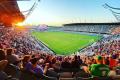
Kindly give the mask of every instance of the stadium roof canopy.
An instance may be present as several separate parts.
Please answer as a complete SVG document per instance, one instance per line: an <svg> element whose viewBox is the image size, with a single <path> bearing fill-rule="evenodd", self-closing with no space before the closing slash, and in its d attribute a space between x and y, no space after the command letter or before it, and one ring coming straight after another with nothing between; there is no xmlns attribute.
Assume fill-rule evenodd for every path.
<svg viewBox="0 0 120 80"><path fill-rule="evenodd" d="M10 24L9 25L13 23L20 22L21 22L25 19L24 16L20 11L19 7L17 3L17 0L0 0L0 22L4 23L2 24L8 24L6 25Z"/></svg>
<svg viewBox="0 0 120 80"><path fill-rule="evenodd" d="M75 23L63 24L63 26L68 26L81 25L120 25L120 23L116 22L112 22L114 23Z"/></svg>

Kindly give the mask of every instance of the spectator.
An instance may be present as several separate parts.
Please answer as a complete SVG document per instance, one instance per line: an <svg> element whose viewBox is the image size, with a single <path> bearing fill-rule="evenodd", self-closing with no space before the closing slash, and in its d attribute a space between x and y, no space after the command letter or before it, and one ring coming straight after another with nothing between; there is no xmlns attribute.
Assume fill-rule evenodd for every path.
<svg viewBox="0 0 120 80"><path fill-rule="evenodd" d="M6 50L7 56L7 58L8 62L13 64L17 65L20 60L19 56L15 54L14 53L12 48L10 48Z"/></svg>
<svg viewBox="0 0 120 80"><path fill-rule="evenodd" d="M101 56L97 56L96 60L97 64L93 64L89 67L90 73L94 76L98 76L99 77L103 76L107 76L110 70L108 66L104 64L103 63L103 57Z"/></svg>
<svg viewBox="0 0 120 80"><path fill-rule="evenodd" d="M6 58L6 55L4 50L0 49L0 61L3 60L7 59Z"/></svg>
<svg viewBox="0 0 120 80"><path fill-rule="evenodd" d="M71 68L71 64L68 59L69 58L65 57L61 64L61 68L64 69L70 69Z"/></svg>
<svg viewBox="0 0 120 80"><path fill-rule="evenodd" d="M22 61L22 65L23 63L22 67L28 70L29 70L28 67L30 67L31 64L30 59L31 61L31 56L29 55L25 55Z"/></svg>
<svg viewBox="0 0 120 80"><path fill-rule="evenodd" d="M7 60L1 60L0 63L0 80L5 80L9 77L8 76L4 71L4 67L5 68L8 62Z"/></svg>
<svg viewBox="0 0 120 80"><path fill-rule="evenodd" d="M109 60L109 65L111 69L115 67L117 65L116 56L114 55L110 55Z"/></svg>
<svg viewBox="0 0 120 80"><path fill-rule="evenodd" d="M7 66L8 62L6 59L5 61L6 57L4 50L0 50L0 80L4 80L8 78L7 74L4 72L5 67Z"/></svg>
<svg viewBox="0 0 120 80"><path fill-rule="evenodd" d="M40 66L38 64L38 59L36 58L34 58L31 60L32 66L31 70L36 73L39 74L46 74L49 64L46 64L45 68L44 69Z"/></svg>
<svg viewBox="0 0 120 80"><path fill-rule="evenodd" d="M74 68L75 68L79 69L81 64L79 63L78 56L75 55L71 63L71 67Z"/></svg>

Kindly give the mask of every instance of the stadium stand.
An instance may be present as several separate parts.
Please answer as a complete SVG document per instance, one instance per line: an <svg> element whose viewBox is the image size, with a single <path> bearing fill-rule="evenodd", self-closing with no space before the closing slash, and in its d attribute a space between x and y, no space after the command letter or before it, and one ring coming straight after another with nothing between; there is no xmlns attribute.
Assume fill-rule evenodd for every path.
<svg viewBox="0 0 120 80"><path fill-rule="evenodd" d="M118 33L117 35L113 35L102 39L101 41L97 42L93 45L90 46L83 50L84 53L89 54L90 53L94 53L92 54L97 53L107 53L105 54L113 53L114 55L114 52L118 52L119 54L119 48L120 44L119 46L120 42L120 36ZM84 51L85 51L86 52L84 52Z"/></svg>
<svg viewBox="0 0 120 80"><path fill-rule="evenodd" d="M112 29L112 34L119 34L120 32L120 27L119 27Z"/></svg>
<svg viewBox="0 0 120 80"><path fill-rule="evenodd" d="M0 31L1 32L0 35L0 80L46 80L120 80L120 54L120 36L119 34L110 36L99 41L95 44L94 45L87 48L86 49L87 52L94 52L94 55L90 56L86 56L85 54L76 55L64 56L59 56L52 54L47 53L49 52L42 51L42 50L30 35L27 30L23 30L8 28L1 28Z"/></svg>
<svg viewBox="0 0 120 80"><path fill-rule="evenodd" d="M73 23L69 24L64 24L63 27L64 25L63 30L66 31L70 31L83 32L96 33L110 34L112 29L118 27L119 27L120 23Z"/></svg>

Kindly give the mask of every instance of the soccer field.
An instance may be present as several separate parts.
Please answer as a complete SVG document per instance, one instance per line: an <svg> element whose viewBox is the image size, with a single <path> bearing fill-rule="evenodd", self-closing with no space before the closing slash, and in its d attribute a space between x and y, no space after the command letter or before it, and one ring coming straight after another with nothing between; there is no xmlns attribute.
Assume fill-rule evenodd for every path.
<svg viewBox="0 0 120 80"><path fill-rule="evenodd" d="M33 36L37 39L41 41L46 45L58 55L68 55L72 54L78 50L79 50L87 46L100 39L102 37L98 36L94 36L81 34L74 33L62 32L34 32L36 31L32 32L32 36Z"/></svg>

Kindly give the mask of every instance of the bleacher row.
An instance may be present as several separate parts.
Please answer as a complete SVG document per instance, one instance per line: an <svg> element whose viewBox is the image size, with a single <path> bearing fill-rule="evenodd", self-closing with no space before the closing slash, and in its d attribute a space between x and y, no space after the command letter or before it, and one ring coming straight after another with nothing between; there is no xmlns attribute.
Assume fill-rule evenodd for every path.
<svg viewBox="0 0 120 80"><path fill-rule="evenodd" d="M119 34L120 32L120 27L116 27L118 28L112 29L112 34Z"/></svg>
<svg viewBox="0 0 120 80"><path fill-rule="evenodd" d="M106 50L101 50L101 53L109 53L107 51L110 49L107 50L107 48L108 47L110 47L108 46L106 47L104 47L106 45L108 44L108 43L112 45L114 42L115 40L117 44L117 46L119 46L120 34L115 34L117 35L113 35L103 38L97 42L96 42L92 45L89 46L85 48L82 52L87 55L90 54L88 55L92 55L96 53L98 53L94 50L98 48L99 50L100 46L103 46L103 47L104 48L106 49ZM114 51L116 49L116 51L120 50L116 48L113 50Z"/></svg>
<svg viewBox="0 0 120 80"><path fill-rule="evenodd" d="M105 77L92 77L91 75L87 74L84 73L84 71L76 69L70 69L72 70L68 69L61 69L59 73L58 72L59 76L57 77L53 77L47 76L43 74L44 75L33 73L35 72L28 71L24 69L20 69L20 68L13 64L8 64L4 71L9 75L7 79L5 80L120 80L120 78Z"/></svg>
<svg viewBox="0 0 120 80"><path fill-rule="evenodd" d="M101 41L103 42L97 42L102 45L98 45L97 48L91 48L91 50L95 50L99 51L97 52L92 56L81 55L59 56L53 54L49 54L38 49L38 47L36 47L36 42L33 41L35 40L31 40L30 35L27 30L24 30L20 31L16 29L15 30L9 29L0 29L1 33L0 34L1 38L0 39L0 80L120 80L120 41L118 40L114 40L109 42L109 40L108 39L107 46L104 42L105 40ZM106 69L102 70L97 69L97 71L95 71L93 65L97 65L103 69L105 67L105 68ZM104 74L104 73L102 72L106 71L109 72ZM103 52L108 49L107 53ZM91 71L98 72L95 74ZM101 65L104 66L104 67L101 67ZM108 73L112 72L111 73L111 74ZM108 38L111 39L113 38Z"/></svg>
<svg viewBox="0 0 120 80"><path fill-rule="evenodd" d="M110 33L113 28L117 27L119 26L111 25L75 25L71 26L64 26L63 29L65 31L74 31L85 32L98 33Z"/></svg>

